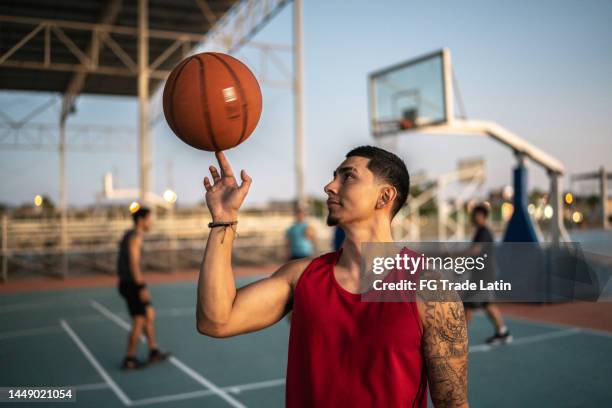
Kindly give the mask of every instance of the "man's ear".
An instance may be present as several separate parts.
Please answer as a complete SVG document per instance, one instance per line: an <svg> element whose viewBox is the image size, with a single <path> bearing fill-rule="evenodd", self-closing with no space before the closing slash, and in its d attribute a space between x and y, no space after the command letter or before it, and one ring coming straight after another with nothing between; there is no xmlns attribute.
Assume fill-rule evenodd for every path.
<svg viewBox="0 0 612 408"><path fill-rule="evenodd" d="M383 208L393 202L397 195L397 191L394 187L390 186L386 186L382 188L377 201L376 208L379 209Z"/></svg>

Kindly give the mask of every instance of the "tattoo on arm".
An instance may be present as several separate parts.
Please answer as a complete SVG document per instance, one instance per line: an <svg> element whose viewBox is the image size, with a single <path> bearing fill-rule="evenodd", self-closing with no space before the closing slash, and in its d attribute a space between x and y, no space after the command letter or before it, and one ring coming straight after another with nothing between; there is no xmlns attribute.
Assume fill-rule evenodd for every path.
<svg viewBox="0 0 612 408"><path fill-rule="evenodd" d="M435 407L468 407L467 389L468 342L466 324L463 305L460 301L451 301L431 299L421 299L424 315L423 323L424 327L423 347L426 361L431 397Z"/></svg>

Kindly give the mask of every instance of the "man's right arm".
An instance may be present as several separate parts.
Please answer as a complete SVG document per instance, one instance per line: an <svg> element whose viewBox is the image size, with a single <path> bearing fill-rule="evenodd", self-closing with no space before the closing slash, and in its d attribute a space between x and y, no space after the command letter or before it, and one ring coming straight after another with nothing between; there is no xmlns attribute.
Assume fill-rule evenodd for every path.
<svg viewBox="0 0 612 408"><path fill-rule="evenodd" d="M231 263L231 248L233 240L233 231L228 230L224 232L222 228L213 228L209 237L199 276L196 317L198 331L203 334L215 337L227 337L259 330L276 323L288 312L291 301L294 282L304 269L308 261L302 260L290 262L281 267L269 277L236 289Z"/></svg>
<svg viewBox="0 0 612 408"><path fill-rule="evenodd" d="M196 312L197 328L200 333L215 337L226 337L258 330L274 324L286 314L291 300L293 283L306 266L306 261L294 261L283 266L269 277L236 290L231 264L231 253L234 236L232 227L213 227L209 235L199 275ZM245 172L241 172L242 185L238 186L230 166L223 153L216 153L220 168L221 175L212 165L210 169L214 184L205 177L204 184L206 191L206 201L214 221L236 221L239 208L247 194L251 179Z"/></svg>

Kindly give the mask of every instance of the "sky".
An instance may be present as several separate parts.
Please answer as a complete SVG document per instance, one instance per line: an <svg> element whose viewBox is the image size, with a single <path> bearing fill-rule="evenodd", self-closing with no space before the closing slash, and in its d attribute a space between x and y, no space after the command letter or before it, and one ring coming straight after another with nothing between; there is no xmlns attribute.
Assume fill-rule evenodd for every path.
<svg viewBox="0 0 612 408"><path fill-rule="evenodd" d="M451 50L453 67L469 118L495 121L562 161L568 174L597 170L602 164L612 171L612 23L612 5L609 0L467 1L342 1L304 0L306 159L307 194L324 197L323 187L330 179L333 171L352 147L377 143L369 133L366 75L376 70L447 46ZM286 200L295 197L293 111L291 90L262 84L263 114L256 130L247 141L226 153L235 170L245 168L254 180L245 205L259 205L273 199ZM410 173L424 172L432 177L455 170L459 159L479 157L486 159L487 181L478 194L509 184L515 160L510 150L485 137L458 135L422 135L411 133L383 142L405 160ZM202 179L215 156L186 146L173 134L161 118L153 129L153 190L160 195L169 186L177 192L180 205L189 205L203 201ZM73 207L94 203L102 187L103 173L113 172L117 188L137 188L137 151L67 152L68 201ZM0 151L0 202L14 205L32 201L35 194L47 194L57 202L59 186L58 153L52 152ZM137 128L137 100L133 98L82 95L77 101L77 113L69 118L69 124L108 124ZM290 4L253 39L257 41L290 44L292 10ZM0 92L0 109L16 117L50 96ZM528 163L530 188L548 189L546 172ZM258 63L248 46L235 55L257 70ZM41 122L57 121L57 109L50 110L35 120ZM581 189L565 177L565 186ZM279 56L290 65L291 54ZM283 79L279 73L272 78Z"/></svg>

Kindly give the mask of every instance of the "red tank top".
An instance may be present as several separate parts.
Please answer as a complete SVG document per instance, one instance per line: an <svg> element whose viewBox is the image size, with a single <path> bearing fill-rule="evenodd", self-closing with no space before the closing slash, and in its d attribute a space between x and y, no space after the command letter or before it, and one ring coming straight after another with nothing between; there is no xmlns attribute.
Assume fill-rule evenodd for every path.
<svg viewBox="0 0 612 408"><path fill-rule="evenodd" d="M415 302L361 302L361 295L348 292L335 280L334 269L342 250L320 256L311 262L298 281L294 290L293 309L289 342L286 391L286 406L290 408L301 407L410 407L427 408L427 381L421 344L422 327Z"/></svg>

